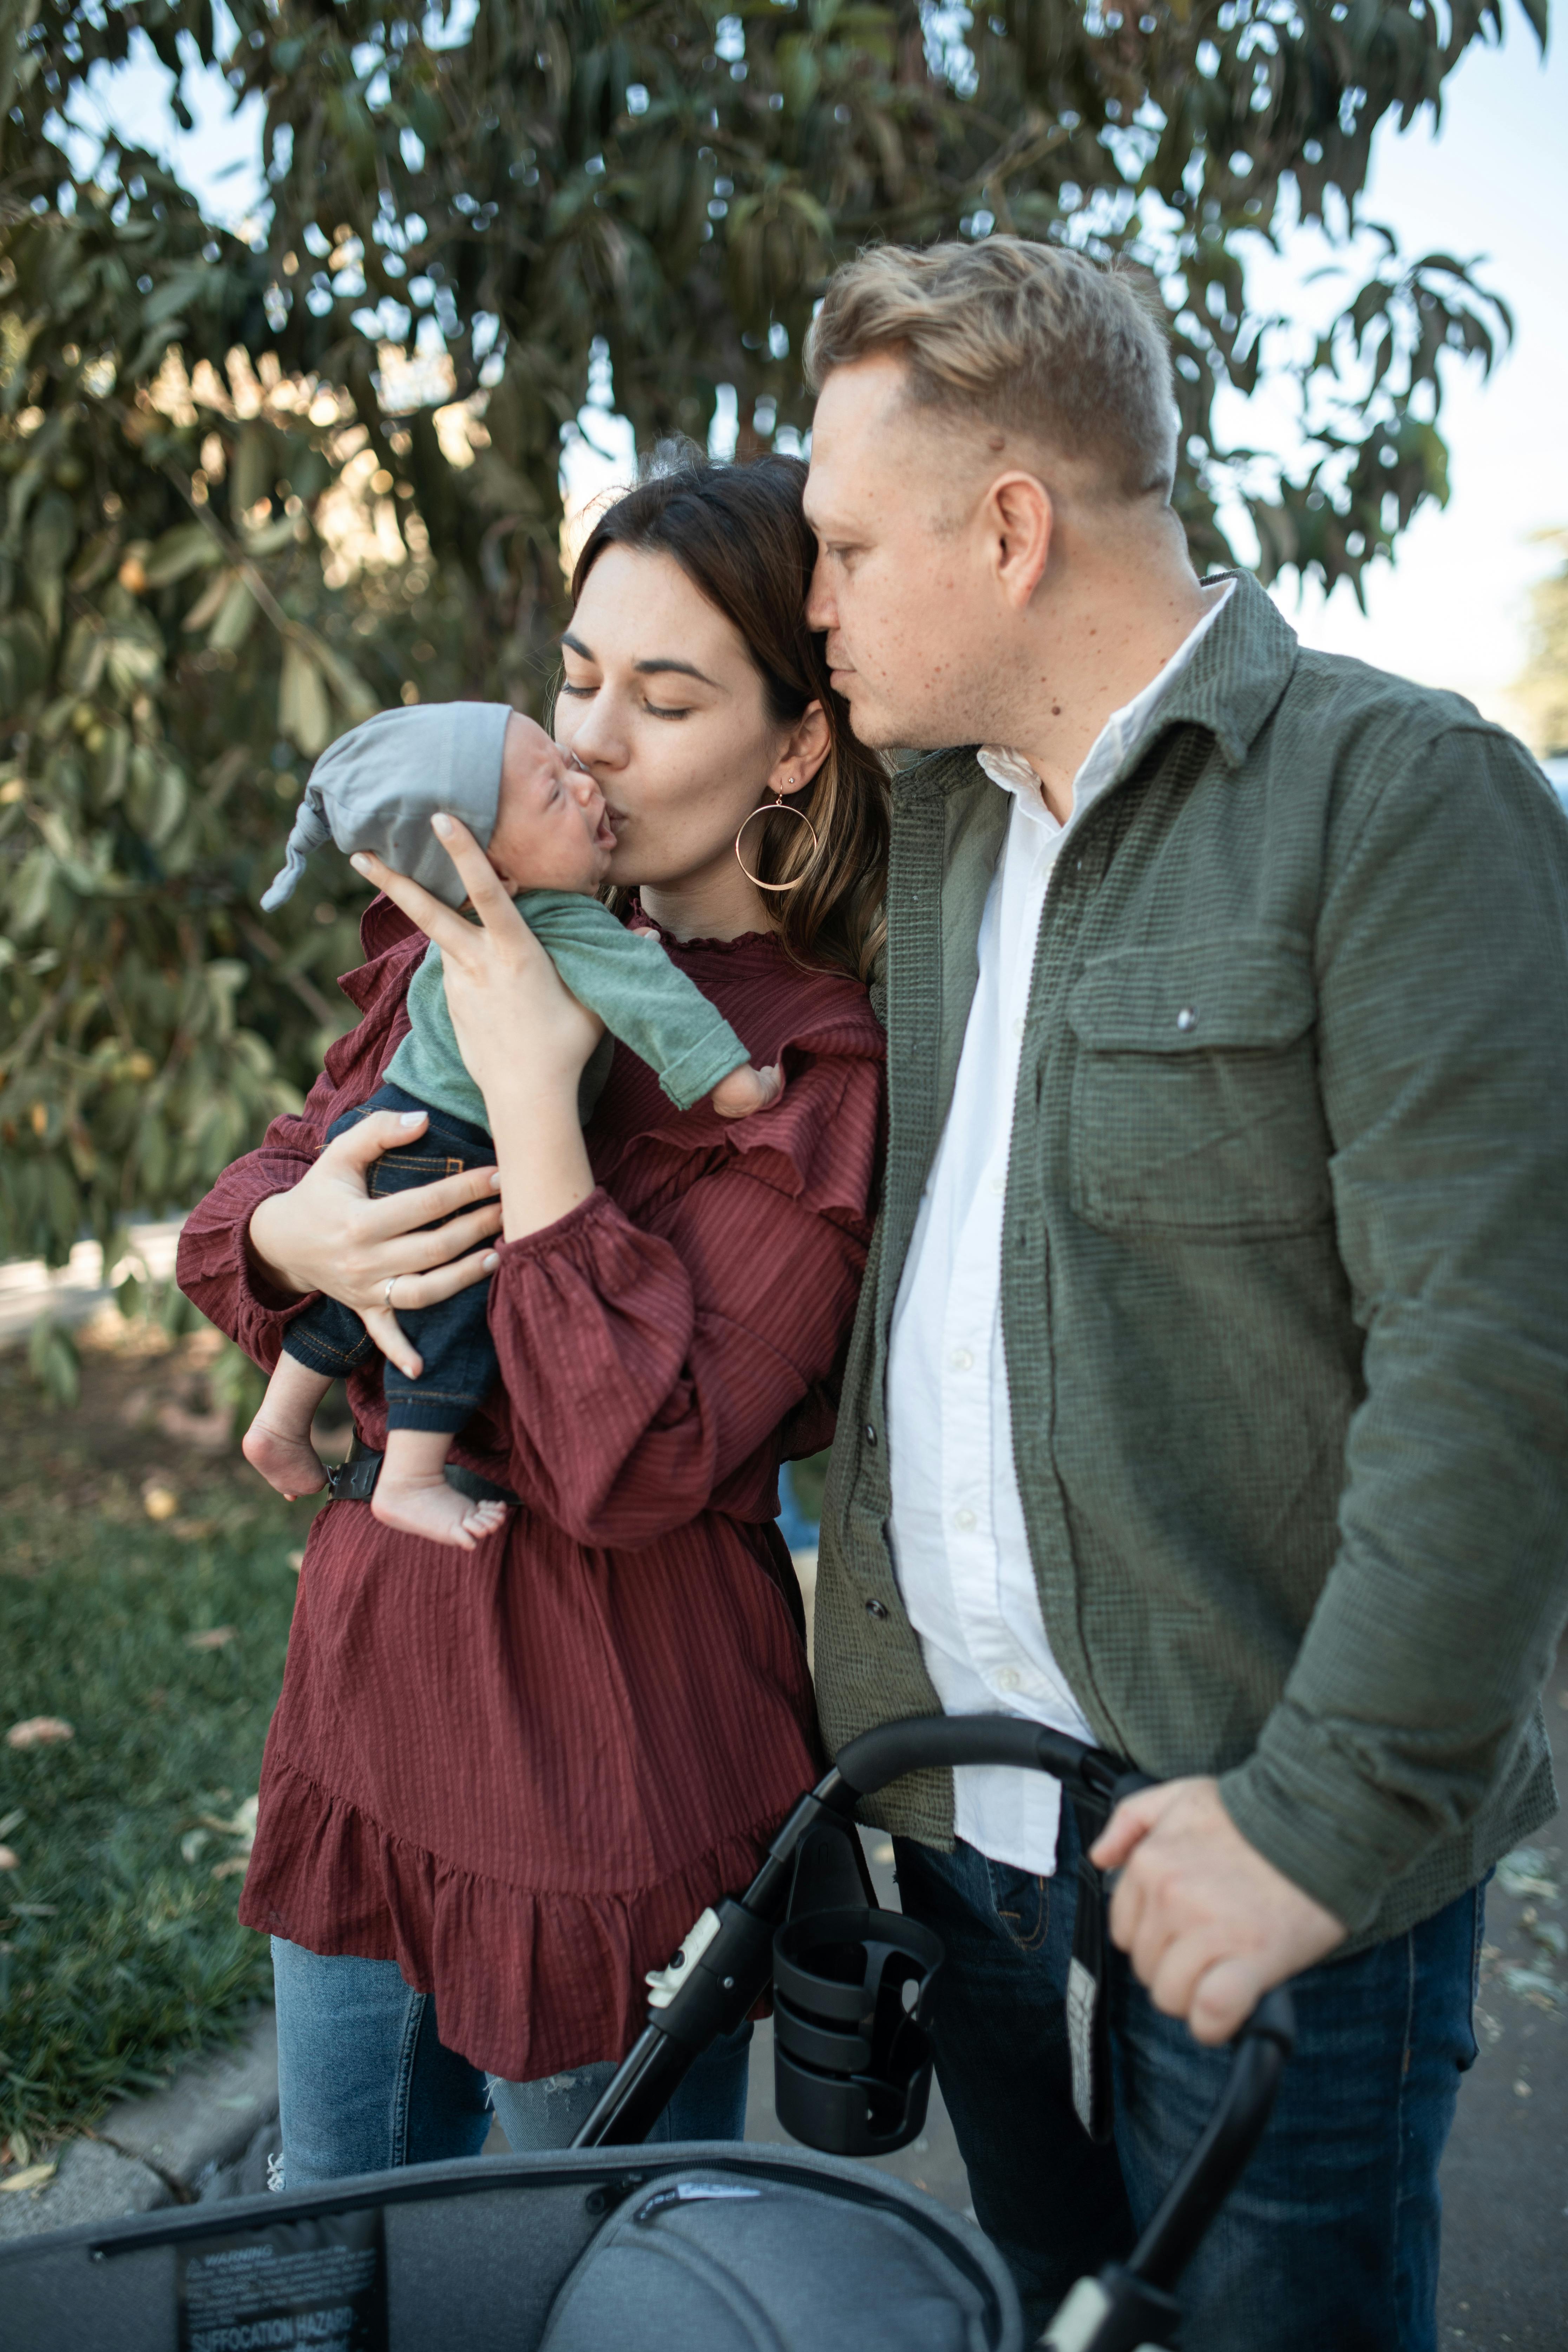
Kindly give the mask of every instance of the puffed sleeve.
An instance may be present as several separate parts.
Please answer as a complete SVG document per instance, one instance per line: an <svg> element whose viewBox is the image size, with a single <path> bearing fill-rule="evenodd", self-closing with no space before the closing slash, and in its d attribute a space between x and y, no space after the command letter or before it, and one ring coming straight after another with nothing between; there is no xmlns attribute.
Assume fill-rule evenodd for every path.
<svg viewBox="0 0 1568 2352"><path fill-rule="evenodd" d="M555 1224L500 1249L489 1318L511 1411L511 1482L524 1502L586 1546L625 1549L650 1543L711 1507L747 1519L771 1517L780 1425L836 1378L865 1265L880 1146L881 1073L878 1059L866 1055L815 1059L774 1109L732 1126L716 1143L701 1173L635 1224L603 1189Z"/></svg>
<svg viewBox="0 0 1568 2352"><path fill-rule="evenodd" d="M212 1323L238 1343L265 1371L273 1370L289 1322L310 1304L314 1294L293 1297L275 1292L263 1281L250 1255L247 1239L251 1218L264 1199L292 1187L316 1160L333 1119L372 1093L406 1024L404 1008L409 977L425 943L404 936L409 928L398 918L399 934L389 948L339 983L363 1013L358 1025L333 1045L300 1113L274 1119L258 1148L232 1163L187 1218L181 1233L176 1263L177 1286ZM373 940L380 900L363 927Z"/></svg>

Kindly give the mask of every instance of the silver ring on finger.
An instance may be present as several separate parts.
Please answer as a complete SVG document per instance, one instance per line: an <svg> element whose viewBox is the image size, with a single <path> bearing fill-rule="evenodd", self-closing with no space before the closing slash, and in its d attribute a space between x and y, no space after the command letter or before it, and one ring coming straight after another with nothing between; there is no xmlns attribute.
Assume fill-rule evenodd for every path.
<svg viewBox="0 0 1568 2352"><path fill-rule="evenodd" d="M392 1292L395 1282L399 1277L395 1275L386 1280L384 1286L384 1305L386 1311L391 1312L393 1308Z"/></svg>

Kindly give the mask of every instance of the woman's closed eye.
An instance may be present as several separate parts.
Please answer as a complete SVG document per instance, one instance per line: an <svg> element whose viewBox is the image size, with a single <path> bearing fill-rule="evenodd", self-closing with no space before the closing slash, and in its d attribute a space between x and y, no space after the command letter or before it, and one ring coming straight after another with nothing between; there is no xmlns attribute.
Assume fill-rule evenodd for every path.
<svg viewBox="0 0 1568 2352"><path fill-rule="evenodd" d="M693 706L661 706L644 698L641 707L647 715L664 719L682 719L691 715ZM563 677L559 685L559 692L573 698L587 698L598 691L597 685L575 684Z"/></svg>

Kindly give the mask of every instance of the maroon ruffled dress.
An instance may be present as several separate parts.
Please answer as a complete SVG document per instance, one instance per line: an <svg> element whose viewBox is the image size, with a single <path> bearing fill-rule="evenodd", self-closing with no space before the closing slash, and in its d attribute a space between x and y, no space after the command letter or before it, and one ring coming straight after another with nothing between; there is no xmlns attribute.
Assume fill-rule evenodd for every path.
<svg viewBox="0 0 1568 2352"><path fill-rule="evenodd" d="M443 2042L482 2069L523 2081L625 2053L646 2014L645 1969L664 1964L702 1907L742 1885L819 1759L798 1590L775 1528L777 1465L826 1444L868 1240L883 1139L883 1040L864 990L843 975L802 971L770 935L665 945L763 1063L783 1059L787 1088L777 1108L739 1123L670 1108L648 1068L621 1048L585 1139L598 1189L555 1224L500 1250L489 1306L500 1382L453 1454L521 1497L501 1537L464 1553L384 1529L363 1503L330 1504L313 1522L261 1779L258 1829L239 1917L316 1952L394 1959L411 1986L434 1994ZM334 1118L372 1094L406 1028L405 987L426 941L388 901L377 900L363 927L368 961L342 983L363 1017L332 1050L301 1116L276 1120L260 1148L231 1167L184 1227L177 1278L203 1312L270 1370L289 1318L302 1307L258 1284L245 1243L255 1207L300 1179ZM355 1423L372 1448L385 1436L378 1358L350 1384Z"/></svg>

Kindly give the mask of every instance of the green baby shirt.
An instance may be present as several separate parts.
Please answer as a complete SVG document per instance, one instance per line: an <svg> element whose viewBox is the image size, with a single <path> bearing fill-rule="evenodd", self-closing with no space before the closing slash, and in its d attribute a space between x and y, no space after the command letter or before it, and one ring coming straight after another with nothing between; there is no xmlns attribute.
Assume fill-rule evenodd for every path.
<svg viewBox="0 0 1568 2352"><path fill-rule="evenodd" d="M606 1030L654 1069L664 1092L680 1110L693 1106L750 1056L737 1034L689 978L675 967L653 934L630 932L598 899L556 889L522 892L514 902L573 994L604 1021ZM432 942L413 976L406 1003L412 1028L389 1064L384 1078L425 1104L489 1131L485 1101L462 1060L447 1005L440 948Z"/></svg>

